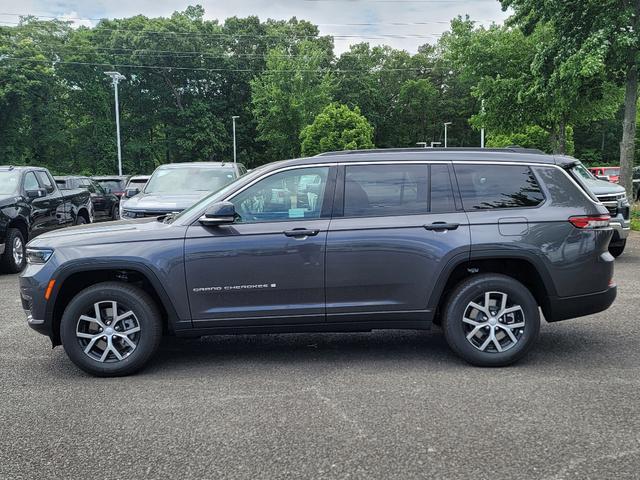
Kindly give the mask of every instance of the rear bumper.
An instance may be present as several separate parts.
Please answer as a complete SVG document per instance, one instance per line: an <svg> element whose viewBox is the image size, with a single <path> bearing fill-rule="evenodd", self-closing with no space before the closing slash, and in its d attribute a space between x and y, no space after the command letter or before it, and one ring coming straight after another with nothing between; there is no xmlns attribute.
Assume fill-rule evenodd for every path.
<svg viewBox="0 0 640 480"><path fill-rule="evenodd" d="M617 295L617 287L614 285L602 292L571 297L550 297L548 306L545 312L545 317L548 322L553 322L585 316L601 312L609 308L614 301Z"/></svg>

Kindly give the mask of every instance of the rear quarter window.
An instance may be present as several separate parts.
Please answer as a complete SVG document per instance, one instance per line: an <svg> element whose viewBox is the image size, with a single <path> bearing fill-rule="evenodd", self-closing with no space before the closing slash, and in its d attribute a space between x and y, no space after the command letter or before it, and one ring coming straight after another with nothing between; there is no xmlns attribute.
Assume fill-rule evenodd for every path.
<svg viewBox="0 0 640 480"><path fill-rule="evenodd" d="M545 199L540 187L532 171L528 166L510 165L479 165L468 164L455 166L455 172L465 210L476 210L535 207L543 203Z"/></svg>

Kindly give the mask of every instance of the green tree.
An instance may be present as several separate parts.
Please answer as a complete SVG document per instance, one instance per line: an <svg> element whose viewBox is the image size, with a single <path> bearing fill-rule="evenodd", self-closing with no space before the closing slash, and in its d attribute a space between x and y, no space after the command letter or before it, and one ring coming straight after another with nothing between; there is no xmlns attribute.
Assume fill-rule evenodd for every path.
<svg viewBox="0 0 640 480"><path fill-rule="evenodd" d="M266 70L251 82L253 114L257 122L258 139L266 142L272 160L297 157L300 153L300 133L332 99L334 86L332 75L328 66L331 53L309 41L300 43L296 54L290 55L284 47L271 49L267 55Z"/></svg>
<svg viewBox="0 0 640 480"><path fill-rule="evenodd" d="M357 107L352 110L348 106L336 103L331 103L315 118L314 122L303 129L300 136L302 146L301 150L302 156L311 156L328 151L334 151L364 149L374 148L373 139L373 128Z"/></svg>
<svg viewBox="0 0 640 480"><path fill-rule="evenodd" d="M637 119L638 87L638 64L640 60L640 0L500 0L504 9L511 7L516 11L512 22L521 25L525 34L530 35L542 26L552 28L555 34L544 47L545 57L554 59L546 76L553 85L563 83L570 88L576 83L587 84L606 77L618 82L625 89L622 139L620 147L621 182L625 187L628 194L632 195L632 177Z"/></svg>

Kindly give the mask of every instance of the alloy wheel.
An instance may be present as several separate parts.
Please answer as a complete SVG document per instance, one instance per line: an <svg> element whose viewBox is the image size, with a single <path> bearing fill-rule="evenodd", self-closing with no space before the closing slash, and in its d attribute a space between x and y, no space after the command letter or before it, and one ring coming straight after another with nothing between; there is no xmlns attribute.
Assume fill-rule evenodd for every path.
<svg viewBox="0 0 640 480"><path fill-rule="evenodd" d="M466 339L477 349L483 352L496 353L502 353L514 347L523 336L525 327L525 318L522 306L513 302L506 293L497 291L488 291L467 304L463 317L464 328Z"/></svg>
<svg viewBox="0 0 640 480"><path fill-rule="evenodd" d="M139 343L141 330L139 322L135 314L115 301L106 300L94 303L93 307L79 317L76 327L76 337L85 354L94 360L105 363L120 362L133 353Z"/></svg>
<svg viewBox="0 0 640 480"><path fill-rule="evenodd" d="M19 236L15 236L13 243L13 250L12 252L15 265L20 266L23 262L25 253L24 250L24 245L22 240Z"/></svg>

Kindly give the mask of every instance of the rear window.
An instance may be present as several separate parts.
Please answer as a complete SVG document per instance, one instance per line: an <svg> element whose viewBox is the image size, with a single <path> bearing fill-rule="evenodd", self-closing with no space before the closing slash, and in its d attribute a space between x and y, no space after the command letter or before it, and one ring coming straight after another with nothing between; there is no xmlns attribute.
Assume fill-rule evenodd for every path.
<svg viewBox="0 0 640 480"><path fill-rule="evenodd" d="M539 205L545 200L537 180L528 166L508 165L455 165L455 171L465 210L496 209L534 207Z"/></svg>
<svg viewBox="0 0 640 480"><path fill-rule="evenodd" d="M124 183L123 181L113 180L97 180L97 183L103 187L103 188L108 189L113 192L119 192L123 190L124 190Z"/></svg>

